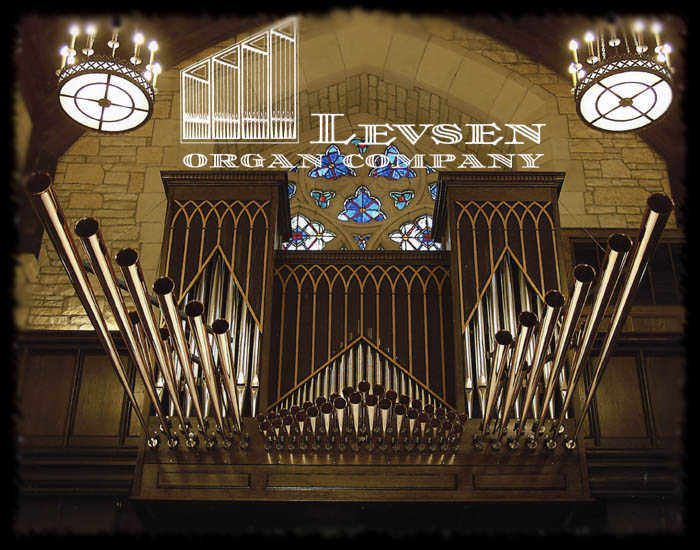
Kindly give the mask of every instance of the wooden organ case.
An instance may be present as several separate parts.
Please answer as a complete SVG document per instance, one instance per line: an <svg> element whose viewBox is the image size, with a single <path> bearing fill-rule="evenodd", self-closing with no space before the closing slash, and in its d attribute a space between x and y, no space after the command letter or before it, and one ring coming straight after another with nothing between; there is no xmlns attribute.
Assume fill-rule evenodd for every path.
<svg viewBox="0 0 700 550"><path fill-rule="evenodd" d="M286 172L211 172L161 172L168 201L160 273L173 279L179 307L193 298L204 303L206 323L223 316L230 322L236 394L242 415L242 433L226 446L219 438L213 445L141 447L131 496L136 502L175 501L590 501L583 444L567 450L563 445L508 448L479 442L486 397L483 364L476 354L493 353L492 329L509 328L515 335L514 317L526 309L541 314L546 292L554 288L567 295L569 282L560 272L557 242L558 219L557 200L564 173L441 173L432 230L442 247L438 252L360 251L286 252L280 248L290 233ZM405 413L415 401L423 408L418 418L402 417L415 428L427 412L426 434L437 416L460 425L448 443L410 444L402 440L372 444L371 437L355 440L367 428L367 407L378 384L392 399L389 421L396 430L396 411ZM283 438L297 429L297 419L281 422L290 410L302 411L305 403L320 409L315 420L327 439L336 424L338 440L293 444ZM565 368L558 380L548 415L555 418L567 388ZM345 402L344 414L323 415L331 393ZM200 403L210 421L216 412L203 384ZM194 416L191 404L182 392L186 416ZM513 419L522 416L518 397L513 404ZM539 387L532 405L535 415L543 390ZM382 423L380 398L374 422ZM158 430L158 419L151 415L149 427Z"/></svg>

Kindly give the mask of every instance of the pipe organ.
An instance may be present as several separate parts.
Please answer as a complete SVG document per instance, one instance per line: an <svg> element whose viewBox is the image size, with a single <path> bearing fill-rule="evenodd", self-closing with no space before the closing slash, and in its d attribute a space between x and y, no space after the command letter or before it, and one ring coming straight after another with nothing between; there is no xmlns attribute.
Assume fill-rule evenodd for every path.
<svg viewBox="0 0 700 550"><path fill-rule="evenodd" d="M409 492L413 500L589 500L581 440L587 413L648 262L674 204L663 194L651 194L637 238L612 234L600 273L585 263L559 271L557 199L563 173L441 173L434 216L433 237L443 242L443 251L427 253L369 252L282 252L279 244L290 236L286 173L266 172L161 172L168 201L160 267L156 281L144 281L136 249L108 252L95 219L85 218L69 230L46 174L33 174L26 188L124 388L145 437L133 497L144 501L193 498L200 500L395 500ZM97 303L88 270L101 286L134 366L146 390L146 402L138 403ZM79 237L89 261L82 263L71 233ZM593 343L603 327L603 347L592 359ZM580 382L588 368L590 384Z"/></svg>

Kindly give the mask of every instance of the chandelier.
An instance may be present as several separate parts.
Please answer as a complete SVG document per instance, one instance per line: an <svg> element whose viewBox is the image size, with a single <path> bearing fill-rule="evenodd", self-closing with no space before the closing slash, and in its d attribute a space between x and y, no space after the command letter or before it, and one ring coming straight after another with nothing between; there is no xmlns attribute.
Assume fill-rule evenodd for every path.
<svg viewBox="0 0 700 550"><path fill-rule="evenodd" d="M661 41L661 24L655 21L649 26L641 19L632 23L620 22L609 23L594 31L587 31L584 37L585 46L581 47L578 41L572 39L568 46L573 55L573 62L568 66L573 85L572 92L574 96L578 113L585 123L599 130L618 132L636 130L655 122L668 110L673 98L671 55L671 45ZM580 60L579 47L583 52ZM586 69L581 59L585 61Z"/></svg>
<svg viewBox="0 0 700 550"><path fill-rule="evenodd" d="M143 61L140 57L145 40L142 32L135 32L132 38L134 47L133 54L128 60L116 58L116 53L119 46L119 25L115 23L112 29L111 38L106 44L108 48L104 54L97 54L94 48L97 31L95 24L87 24L82 35L79 25L72 25L68 31L71 37L70 45L65 45L60 49L61 65L57 71L59 104L69 117L84 127L102 132L116 133L132 130L144 124L152 115L158 75L163 71L160 64L155 61L155 54L158 50L158 43L153 39L147 46L148 63L141 69ZM83 47L79 49L78 42L82 42Z"/></svg>

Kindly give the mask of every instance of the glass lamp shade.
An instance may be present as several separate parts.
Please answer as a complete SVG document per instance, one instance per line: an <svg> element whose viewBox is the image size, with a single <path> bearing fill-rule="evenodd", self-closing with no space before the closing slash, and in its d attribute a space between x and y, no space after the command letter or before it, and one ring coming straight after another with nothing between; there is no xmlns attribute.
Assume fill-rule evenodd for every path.
<svg viewBox="0 0 700 550"><path fill-rule="evenodd" d="M102 132L115 133L132 130L144 124L151 116L153 109L154 91L152 86L135 70L125 63L111 58L100 58L93 56L88 60L72 65L66 66L60 74L58 85L60 105L66 114L77 123L88 128Z"/></svg>
<svg viewBox="0 0 700 550"><path fill-rule="evenodd" d="M628 58L612 60L597 68L581 80L575 90L575 95L578 113L586 124L600 130L612 132L621 132L639 129L656 121L668 110L673 98L673 91L670 74L665 67L647 58Z"/></svg>

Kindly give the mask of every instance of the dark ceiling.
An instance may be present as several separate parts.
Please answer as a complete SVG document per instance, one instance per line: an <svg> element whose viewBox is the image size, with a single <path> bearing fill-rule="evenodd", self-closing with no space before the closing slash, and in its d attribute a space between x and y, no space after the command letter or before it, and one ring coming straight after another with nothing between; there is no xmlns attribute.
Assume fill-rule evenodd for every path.
<svg viewBox="0 0 700 550"><path fill-rule="evenodd" d="M58 49L68 40L67 30L75 17L28 15L18 20L14 56L19 84L34 125L26 170L45 169L52 170L58 157L83 133L80 127L69 121L58 107L55 95L55 71L60 60ZM522 16L515 18L500 16L459 16L452 14L451 19L492 37L523 53L532 59L565 76L571 54L566 47L571 36L581 37L591 25L591 19L577 16ZM203 50L244 31L262 26L283 17L284 13L225 17L185 16L142 17L135 20L147 38L156 37L160 43L159 60L164 67L171 67ZM674 200L682 205L685 195L686 144L682 105L685 88L684 63L686 24L679 16L663 17L664 39L672 43L675 51L672 58L675 70L676 99L666 116L652 127L640 132L641 137L664 158L667 164ZM107 16L94 19L101 28L110 28ZM124 30L135 29L126 16L121 19ZM85 21L87 16L81 15L78 19Z"/></svg>

